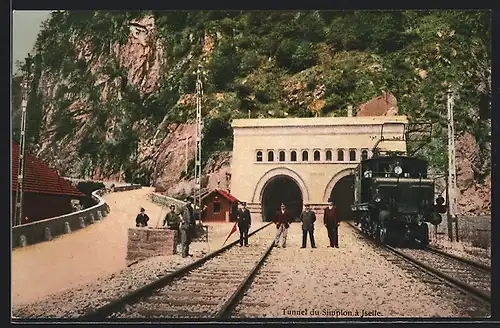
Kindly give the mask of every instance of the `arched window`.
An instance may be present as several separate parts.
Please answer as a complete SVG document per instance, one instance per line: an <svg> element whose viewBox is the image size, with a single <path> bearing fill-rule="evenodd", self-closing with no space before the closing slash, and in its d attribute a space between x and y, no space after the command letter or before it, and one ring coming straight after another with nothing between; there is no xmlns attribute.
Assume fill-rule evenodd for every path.
<svg viewBox="0 0 500 328"><path fill-rule="evenodd" d="M256 158L257 162L262 162L262 151L258 151L256 155Z"/></svg>
<svg viewBox="0 0 500 328"><path fill-rule="evenodd" d="M314 161L319 161L320 159L320 153L317 149L315 152L314 150Z"/></svg>
<svg viewBox="0 0 500 328"><path fill-rule="evenodd" d="M338 161L344 161L344 151L342 150L338 150L337 157Z"/></svg>
<svg viewBox="0 0 500 328"><path fill-rule="evenodd" d="M297 155L296 151L292 151L291 154L291 161L295 161L293 162L297 161Z"/></svg>
<svg viewBox="0 0 500 328"><path fill-rule="evenodd" d="M308 150L307 152L306 150L302 152L302 161L308 161Z"/></svg>
<svg viewBox="0 0 500 328"><path fill-rule="evenodd" d="M356 151L351 149L349 153L350 162L351 161L356 161Z"/></svg>
<svg viewBox="0 0 500 328"><path fill-rule="evenodd" d="M279 154L279 161L281 161L281 162L285 161L285 153L284 151L280 151Z"/></svg>
<svg viewBox="0 0 500 328"><path fill-rule="evenodd" d="M362 160L364 160L368 159L368 151L366 150L362 150L362 152L361 156Z"/></svg>
<svg viewBox="0 0 500 328"><path fill-rule="evenodd" d="M274 161L274 152L272 151L268 151L268 162L270 162Z"/></svg>
<svg viewBox="0 0 500 328"><path fill-rule="evenodd" d="M328 161L332 161L332 152L331 150L327 150L326 153L326 160Z"/></svg>

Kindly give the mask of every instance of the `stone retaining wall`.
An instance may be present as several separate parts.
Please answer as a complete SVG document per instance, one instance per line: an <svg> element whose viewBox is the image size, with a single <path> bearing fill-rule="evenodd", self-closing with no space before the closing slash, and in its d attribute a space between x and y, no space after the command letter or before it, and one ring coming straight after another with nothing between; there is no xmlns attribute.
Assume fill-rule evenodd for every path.
<svg viewBox="0 0 500 328"><path fill-rule="evenodd" d="M491 247L491 216L479 216L475 217L469 216L458 216L458 224L459 240L462 242L467 242L472 244L472 246L487 249ZM430 229L429 233L431 239L439 239L448 240L448 228L446 214L443 216L443 220L441 224L437 226L437 230L434 225L429 225ZM453 237L455 240L455 223L453 223Z"/></svg>
<svg viewBox="0 0 500 328"><path fill-rule="evenodd" d="M110 209L108 204L101 197L106 191L102 189L92 192L92 198L97 204L91 207L56 217L17 226L12 228L12 248L21 247L28 245L35 244L44 241L50 241L56 236L78 230L103 219L109 213ZM133 184L129 185L116 187L114 191L121 191L132 190L141 188L140 185Z"/></svg>

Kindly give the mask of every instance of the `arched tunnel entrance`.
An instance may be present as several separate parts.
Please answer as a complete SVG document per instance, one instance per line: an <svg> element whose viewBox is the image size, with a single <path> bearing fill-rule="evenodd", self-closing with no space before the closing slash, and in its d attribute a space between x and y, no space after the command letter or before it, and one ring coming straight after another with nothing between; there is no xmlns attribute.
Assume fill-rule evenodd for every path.
<svg viewBox="0 0 500 328"><path fill-rule="evenodd" d="M354 201L354 175L349 175L340 179L335 185L330 195L330 199L333 201L334 205L337 209L340 220L350 220L352 217L351 206Z"/></svg>
<svg viewBox="0 0 500 328"><path fill-rule="evenodd" d="M262 204L262 212L264 221L272 221L276 212L279 208L280 204L284 203L291 214L295 218L299 217L302 210L303 202L302 194L299 185L291 178L284 175L273 177L273 178L267 182L264 188L261 204Z"/></svg>

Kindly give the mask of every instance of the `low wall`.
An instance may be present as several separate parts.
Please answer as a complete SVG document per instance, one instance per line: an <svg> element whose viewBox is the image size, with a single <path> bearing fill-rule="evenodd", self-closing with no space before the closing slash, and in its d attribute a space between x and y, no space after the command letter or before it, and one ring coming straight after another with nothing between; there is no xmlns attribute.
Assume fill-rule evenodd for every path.
<svg viewBox="0 0 500 328"><path fill-rule="evenodd" d="M159 194L154 192L150 194L149 195L150 200L155 203L161 204L168 207L168 206L172 205L172 204L176 206L176 208L180 208L186 205L186 203L177 199Z"/></svg>
<svg viewBox="0 0 500 328"><path fill-rule="evenodd" d="M489 249L491 246L491 216L478 216L474 217L470 216L458 216L458 229L459 241L469 243L474 247ZM430 225L430 238L434 240L448 240L448 228L446 215L443 215L443 220L441 224L437 226L437 230L433 225ZM453 240L455 240L455 223L452 223Z"/></svg>
<svg viewBox="0 0 500 328"><path fill-rule="evenodd" d="M111 192L119 192L133 190L140 189L143 187L139 184L128 184L130 185L116 186L111 189Z"/></svg>
<svg viewBox="0 0 500 328"><path fill-rule="evenodd" d="M17 226L12 228L12 248L21 247L28 245L39 243L39 242L52 240L56 236L74 231L85 227L104 218L109 213L110 209L108 204L101 197L107 190L102 189L92 192L92 198L97 204L88 208L56 217ZM138 184L131 184L114 187L112 191L119 192L133 190L143 188Z"/></svg>
<svg viewBox="0 0 500 328"><path fill-rule="evenodd" d="M12 247L15 248L38 243L38 242L50 240L59 235L83 228L88 225L100 220L106 216L109 211L109 205L100 197L103 193L102 189L92 192L92 197L98 204L82 210L66 214L61 216L38 221L13 227L12 230Z"/></svg>

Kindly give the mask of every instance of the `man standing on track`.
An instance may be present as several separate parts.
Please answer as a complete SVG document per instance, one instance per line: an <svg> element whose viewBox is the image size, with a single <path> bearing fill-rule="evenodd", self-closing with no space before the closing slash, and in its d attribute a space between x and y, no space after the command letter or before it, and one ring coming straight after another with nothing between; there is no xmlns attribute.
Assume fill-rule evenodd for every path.
<svg viewBox="0 0 500 328"><path fill-rule="evenodd" d="M237 218L238 226L240 233L240 238L239 243L241 248L244 244L247 248L248 246L248 235L249 229L251 225L251 217L250 212L246 207L246 202L242 202L241 204L242 208L239 208L237 212Z"/></svg>
<svg viewBox="0 0 500 328"><path fill-rule="evenodd" d="M289 226L292 221L292 217L286 208L285 204L281 203L280 209L276 212L274 221L277 228L277 232L274 245L276 247L280 247L279 242L281 237L282 241L281 246L282 248L286 248L286 242L287 234Z"/></svg>
<svg viewBox="0 0 500 328"><path fill-rule="evenodd" d="M335 248L335 247L339 248L338 241L338 230L339 222L337 214L337 208L333 205L333 201L330 199L328 202L328 207L324 211L324 224L327 229L330 242L330 247Z"/></svg>
<svg viewBox="0 0 500 328"><path fill-rule="evenodd" d="M314 211L311 211L310 206L309 204L305 204L305 208L303 212L301 213L300 218L300 219L302 223L302 247L300 248L306 248L307 234L309 234L311 246L312 248L316 248L315 244L314 235L314 222L316 221L316 217Z"/></svg>
<svg viewBox="0 0 500 328"><path fill-rule="evenodd" d="M188 197L185 201L186 201L186 205L183 210L182 217L182 222L180 227L181 233L182 255L183 258L190 256L189 251L189 246L193 237L193 231L195 222L194 221L194 211L192 205L192 198Z"/></svg>

